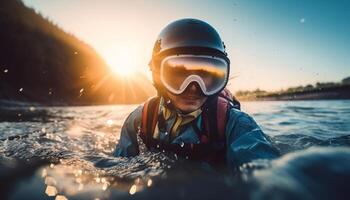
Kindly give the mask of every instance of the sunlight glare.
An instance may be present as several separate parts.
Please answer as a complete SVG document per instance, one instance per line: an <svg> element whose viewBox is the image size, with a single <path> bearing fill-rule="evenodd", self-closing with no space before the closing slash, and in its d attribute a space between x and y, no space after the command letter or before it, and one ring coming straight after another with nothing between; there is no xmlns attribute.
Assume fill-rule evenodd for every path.
<svg viewBox="0 0 350 200"><path fill-rule="evenodd" d="M116 54L109 57L107 59L108 64L113 72L119 75L125 76L129 76L136 72L135 52L130 49L124 48L122 49L124 50L117 52L116 53Z"/></svg>

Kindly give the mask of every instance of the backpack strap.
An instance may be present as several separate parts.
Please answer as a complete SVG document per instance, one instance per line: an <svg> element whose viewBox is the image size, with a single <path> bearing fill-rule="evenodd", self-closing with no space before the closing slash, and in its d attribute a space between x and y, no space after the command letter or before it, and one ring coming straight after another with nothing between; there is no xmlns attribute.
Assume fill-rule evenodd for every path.
<svg viewBox="0 0 350 200"><path fill-rule="evenodd" d="M232 94L226 87L218 96L217 99L217 104L216 102L217 107L216 109L217 111L216 116L215 114L217 121L217 129L220 138L225 138L225 131L228 118L229 112L228 112L231 107L235 108L239 110L240 110L240 103Z"/></svg>
<svg viewBox="0 0 350 200"><path fill-rule="evenodd" d="M230 101L230 103L232 107L237 109L240 110L241 108L240 102L238 100L235 96L233 96L231 92L226 88L218 95L218 96L223 98L227 100L229 103Z"/></svg>
<svg viewBox="0 0 350 200"><path fill-rule="evenodd" d="M218 126L217 119L216 119L218 114L217 113L217 102L218 98L217 97L213 97L213 98L208 99L208 101L204 108L202 117L203 115L203 122L202 120L204 131L205 129L205 133L208 137L209 141L214 142L212 141L217 141L218 137Z"/></svg>
<svg viewBox="0 0 350 200"><path fill-rule="evenodd" d="M148 148L152 143L153 135L158 119L159 105L160 101L160 97L156 96L147 100L144 104L142 113L141 128L141 134L140 132L141 137Z"/></svg>
<svg viewBox="0 0 350 200"><path fill-rule="evenodd" d="M209 103L204 107L202 127L203 127L205 131L209 136L209 140L224 140L225 138L226 126L228 119L229 112L228 112L231 107L233 107L237 109L240 109L240 104L236 98L229 93L220 93L219 95L209 100Z"/></svg>
<svg viewBox="0 0 350 200"><path fill-rule="evenodd" d="M218 135L219 133L219 138L225 138L226 126L228 118L228 111L230 107L230 102L224 98L219 96L217 99L216 114L217 130Z"/></svg>

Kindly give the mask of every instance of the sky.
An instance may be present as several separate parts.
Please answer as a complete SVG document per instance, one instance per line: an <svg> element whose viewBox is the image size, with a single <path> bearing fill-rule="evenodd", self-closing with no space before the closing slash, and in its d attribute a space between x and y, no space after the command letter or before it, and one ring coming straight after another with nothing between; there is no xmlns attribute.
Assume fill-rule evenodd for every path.
<svg viewBox="0 0 350 200"><path fill-rule="evenodd" d="M203 20L212 25L219 33L226 46L231 63L231 79L228 86L232 91L260 89L272 91L300 85L313 84L317 82L338 82L350 75L350 1L344 0L292 0L288 1L278 0L234 0L229 1L201 0L192 1L180 0L161 1L155 0L150 1L104 0L23 0L26 5L33 8L48 18L66 31L75 35L92 46L117 73L125 73L133 70L142 71L149 75L148 65L155 40L162 29L172 21L183 18L195 18Z"/></svg>

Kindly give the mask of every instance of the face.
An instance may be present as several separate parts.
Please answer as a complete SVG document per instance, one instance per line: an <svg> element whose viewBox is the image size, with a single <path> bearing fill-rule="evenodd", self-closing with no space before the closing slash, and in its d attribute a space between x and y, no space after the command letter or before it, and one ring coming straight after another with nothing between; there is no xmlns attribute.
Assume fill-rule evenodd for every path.
<svg viewBox="0 0 350 200"><path fill-rule="evenodd" d="M167 92L168 97L170 98L175 107L185 113L189 113L196 110L202 106L207 99L207 96L204 95L198 85L194 83L191 83L186 89L184 92L179 95L175 95L169 92Z"/></svg>

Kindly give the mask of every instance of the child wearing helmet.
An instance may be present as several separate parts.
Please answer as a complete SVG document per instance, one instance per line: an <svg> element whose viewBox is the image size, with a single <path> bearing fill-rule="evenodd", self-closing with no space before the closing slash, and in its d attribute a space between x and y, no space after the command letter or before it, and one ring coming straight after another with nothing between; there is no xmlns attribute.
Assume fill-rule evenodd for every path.
<svg viewBox="0 0 350 200"><path fill-rule="evenodd" d="M235 167L255 159L276 158L279 154L277 149L272 146L271 142L252 118L247 114L241 111L239 102L235 99L225 87L228 81L230 69L230 61L225 50L225 46L216 30L205 22L195 19L182 19L171 23L162 30L154 46L150 67L152 74L154 85L157 90L157 96L150 99L133 111L128 117L123 125L119 142L114 152L114 156L134 156L139 154L139 145L137 141L137 134L139 134L148 149L169 151L186 158L196 160L207 161L211 163L226 163Z"/></svg>

